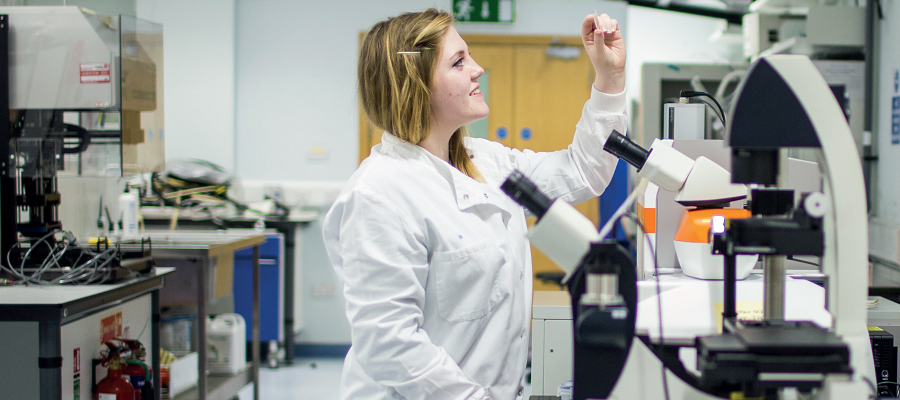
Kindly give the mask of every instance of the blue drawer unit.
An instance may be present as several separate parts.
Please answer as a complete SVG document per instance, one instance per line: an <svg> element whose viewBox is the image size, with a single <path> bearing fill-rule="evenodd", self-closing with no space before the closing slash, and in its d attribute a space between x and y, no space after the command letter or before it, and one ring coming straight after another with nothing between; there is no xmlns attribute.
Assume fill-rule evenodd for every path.
<svg viewBox="0 0 900 400"><path fill-rule="evenodd" d="M260 342L277 341L282 342L283 328L283 308L281 300L283 299L283 254L284 242L282 234L266 234L266 241L260 247ZM235 253L234 276L233 288L235 312L243 316L246 322L246 341L252 340L252 282L252 249L246 249Z"/></svg>

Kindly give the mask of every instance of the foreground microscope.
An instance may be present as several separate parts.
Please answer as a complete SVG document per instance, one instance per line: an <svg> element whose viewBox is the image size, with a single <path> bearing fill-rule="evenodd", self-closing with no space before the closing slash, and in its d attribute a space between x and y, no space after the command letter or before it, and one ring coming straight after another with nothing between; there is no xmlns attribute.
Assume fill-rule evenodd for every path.
<svg viewBox="0 0 900 400"><path fill-rule="evenodd" d="M801 56L769 56L755 62L737 93L725 137L732 153L732 175L713 163L687 158L670 147L655 143L648 152L615 133L607 142L607 150L634 165L641 176L665 189L678 192L676 199L683 204L731 201L747 196L745 184L750 185L751 218L737 220L713 219L713 253L724 255L724 306L722 335L700 335L691 343L669 343L662 334L655 337L636 328L637 290L635 266L630 254L618 245L605 243L590 222L567 204L547 198L523 175L514 172L502 186L505 192L539 218L529 232L529 239L567 272L566 283L572 298L574 345L574 399L653 398L708 399L742 396L776 399L789 388L817 399L863 399L873 392L874 366L866 327L867 225L862 172L850 129L830 89L808 58ZM810 322L784 320L785 260L786 256L819 256L831 326L826 328ZM735 309L735 256L745 254L762 255L766 273L765 315L762 322L738 321ZM818 149L818 163L823 179L823 193L806 194L796 203L793 192L778 188L789 147ZM690 372L678 357L684 346L697 350L696 372Z"/></svg>

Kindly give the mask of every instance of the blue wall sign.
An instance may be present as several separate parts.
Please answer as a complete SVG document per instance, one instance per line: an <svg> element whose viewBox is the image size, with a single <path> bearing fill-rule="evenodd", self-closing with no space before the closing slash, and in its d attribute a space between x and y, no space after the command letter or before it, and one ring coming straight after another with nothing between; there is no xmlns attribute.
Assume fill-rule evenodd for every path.
<svg viewBox="0 0 900 400"><path fill-rule="evenodd" d="M894 80L894 92L895 94L900 93L900 69L896 70L895 69Z"/></svg>
<svg viewBox="0 0 900 400"><path fill-rule="evenodd" d="M896 145L900 144L900 96L894 96L892 99L892 112L891 116L892 120L891 127L891 139L892 145Z"/></svg>
<svg viewBox="0 0 900 400"><path fill-rule="evenodd" d="M896 145L900 144L900 69L896 69L894 75L894 95L892 99L891 126L891 144Z"/></svg>

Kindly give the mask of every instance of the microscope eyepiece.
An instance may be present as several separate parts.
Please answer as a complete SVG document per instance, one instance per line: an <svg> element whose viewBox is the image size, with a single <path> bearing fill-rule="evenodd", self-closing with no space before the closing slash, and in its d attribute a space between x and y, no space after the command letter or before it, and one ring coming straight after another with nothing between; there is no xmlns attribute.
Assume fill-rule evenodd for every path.
<svg viewBox="0 0 900 400"><path fill-rule="evenodd" d="M638 172L641 170L649 154L649 151L636 144L614 129L604 145L604 150L627 162L637 168Z"/></svg>
<svg viewBox="0 0 900 400"><path fill-rule="evenodd" d="M518 170L514 170L508 177L501 186L502 190L515 201L527 209L539 219L545 214L554 201L539 191L535 184L526 177Z"/></svg>

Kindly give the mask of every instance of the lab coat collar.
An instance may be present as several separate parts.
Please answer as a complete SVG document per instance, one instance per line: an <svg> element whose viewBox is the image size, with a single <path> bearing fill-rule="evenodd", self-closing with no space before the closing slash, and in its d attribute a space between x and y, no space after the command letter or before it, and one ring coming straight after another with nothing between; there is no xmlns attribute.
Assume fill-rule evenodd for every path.
<svg viewBox="0 0 900 400"><path fill-rule="evenodd" d="M504 224L508 224L512 214L509 208L513 206L499 189L490 184L481 183L466 175L453 166L419 146L400 139L389 133L385 132L382 137L382 146L377 150L383 154L421 160L432 164L437 172L444 177L453 188L459 210L465 210L477 206L488 206L496 208L501 212ZM470 144L470 139L466 137L466 144L469 154L473 154Z"/></svg>

